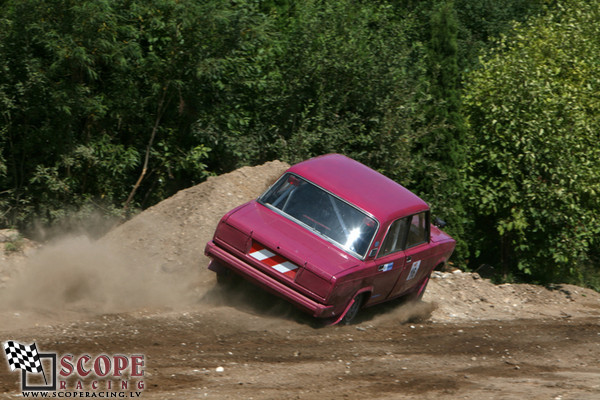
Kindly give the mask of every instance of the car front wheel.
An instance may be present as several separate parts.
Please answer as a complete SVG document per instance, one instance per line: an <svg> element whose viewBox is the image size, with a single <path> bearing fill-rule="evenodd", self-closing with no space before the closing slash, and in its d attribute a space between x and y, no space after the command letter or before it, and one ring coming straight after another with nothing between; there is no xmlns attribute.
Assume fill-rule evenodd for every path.
<svg viewBox="0 0 600 400"><path fill-rule="evenodd" d="M427 287L428 283L430 279L430 276L427 276L421 283L418 287L418 289L406 297L406 300L413 302L417 302L421 301Z"/></svg>

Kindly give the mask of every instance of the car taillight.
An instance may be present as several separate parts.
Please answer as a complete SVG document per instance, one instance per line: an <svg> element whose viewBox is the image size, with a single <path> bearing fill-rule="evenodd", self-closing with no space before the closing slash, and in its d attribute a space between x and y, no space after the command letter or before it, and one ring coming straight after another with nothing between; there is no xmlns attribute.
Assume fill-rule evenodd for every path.
<svg viewBox="0 0 600 400"><path fill-rule="evenodd" d="M219 223L219 224L215 233L215 237L230 245L241 252L245 253L249 250L251 241L249 235L244 233L223 221Z"/></svg>
<svg viewBox="0 0 600 400"><path fill-rule="evenodd" d="M307 263L304 268L300 269L300 270L296 276L295 282L300 285L312 292L325 299L329 293L331 287L331 283L315 273L311 270L311 266Z"/></svg>

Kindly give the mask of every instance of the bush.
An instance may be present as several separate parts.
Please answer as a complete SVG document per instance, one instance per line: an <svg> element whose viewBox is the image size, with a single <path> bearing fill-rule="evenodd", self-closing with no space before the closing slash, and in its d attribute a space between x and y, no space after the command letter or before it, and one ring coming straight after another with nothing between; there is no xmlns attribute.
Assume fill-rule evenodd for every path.
<svg viewBox="0 0 600 400"><path fill-rule="evenodd" d="M597 94L600 87L600 6L595 2L575 0L560 3L555 11L516 28L511 37L503 37L482 63L484 67L467 77L465 104L470 123L469 176L469 199L470 211L476 220L473 243L480 261L492 264L499 260L505 275L511 273L524 275L540 281L581 280L583 266L590 263L590 248L597 246L600 223L598 216L600 185L600 148L597 144L600 130L600 99Z"/></svg>

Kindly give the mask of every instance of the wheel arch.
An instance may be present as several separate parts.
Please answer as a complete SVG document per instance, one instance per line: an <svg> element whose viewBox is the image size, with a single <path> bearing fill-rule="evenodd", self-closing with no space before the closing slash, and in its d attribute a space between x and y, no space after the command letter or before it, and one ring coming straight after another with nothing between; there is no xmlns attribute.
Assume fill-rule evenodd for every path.
<svg viewBox="0 0 600 400"><path fill-rule="evenodd" d="M373 288L374 287L371 286L362 288L355 292L346 305L343 311L337 318L332 325L338 324L345 316L348 311L351 307L357 297L361 296L365 297L361 305L361 310L368 301L372 293Z"/></svg>

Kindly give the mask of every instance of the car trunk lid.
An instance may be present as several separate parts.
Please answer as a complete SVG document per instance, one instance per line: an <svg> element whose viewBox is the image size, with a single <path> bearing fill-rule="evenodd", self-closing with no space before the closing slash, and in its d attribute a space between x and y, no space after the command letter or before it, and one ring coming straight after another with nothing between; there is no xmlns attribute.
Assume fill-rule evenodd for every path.
<svg viewBox="0 0 600 400"><path fill-rule="evenodd" d="M356 265L358 261L353 257L299 224L256 202L252 201L240 208L224 222L251 238L251 245L248 250L248 254L255 259L267 265L292 279L301 267L309 268L312 272L325 280L329 281L333 275Z"/></svg>

